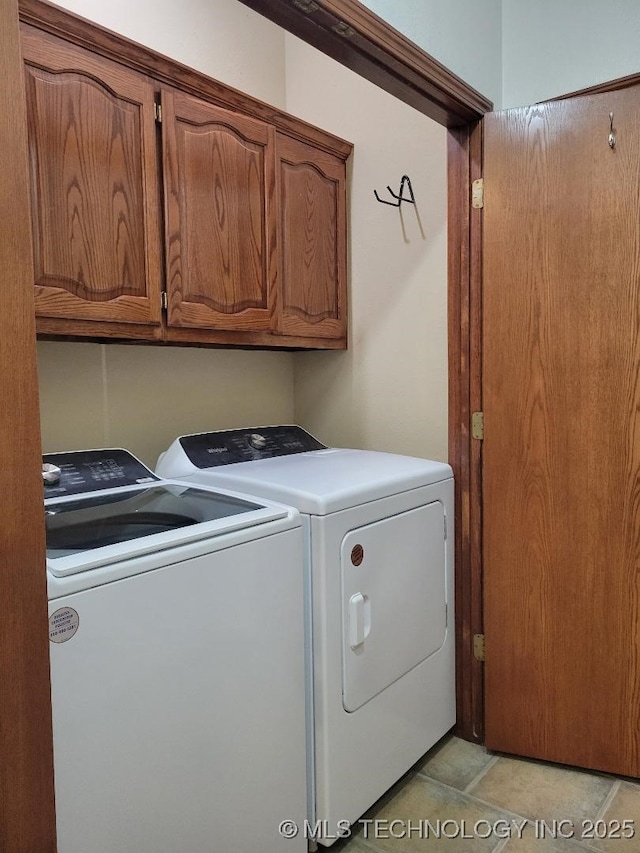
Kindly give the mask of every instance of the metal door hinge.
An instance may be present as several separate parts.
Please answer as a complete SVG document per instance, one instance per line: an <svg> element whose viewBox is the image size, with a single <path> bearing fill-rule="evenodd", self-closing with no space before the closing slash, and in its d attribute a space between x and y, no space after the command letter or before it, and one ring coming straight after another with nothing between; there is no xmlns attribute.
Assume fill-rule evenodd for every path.
<svg viewBox="0 0 640 853"><path fill-rule="evenodd" d="M471 195L472 208L477 209L482 209L484 206L484 178L480 178L472 181L472 197Z"/></svg>
<svg viewBox="0 0 640 853"><path fill-rule="evenodd" d="M168 292L165 291L161 292L161 306L164 311L168 310L168 298L167 293Z"/></svg>
<svg viewBox="0 0 640 853"><path fill-rule="evenodd" d="M473 650L474 656L478 661L485 662L485 634L474 634L473 639Z"/></svg>
<svg viewBox="0 0 640 853"><path fill-rule="evenodd" d="M472 438L479 440L483 440L484 436L484 415L482 411L472 413L471 420L471 426Z"/></svg>
<svg viewBox="0 0 640 853"><path fill-rule="evenodd" d="M154 118L157 123L162 123L162 107L160 103L154 102Z"/></svg>

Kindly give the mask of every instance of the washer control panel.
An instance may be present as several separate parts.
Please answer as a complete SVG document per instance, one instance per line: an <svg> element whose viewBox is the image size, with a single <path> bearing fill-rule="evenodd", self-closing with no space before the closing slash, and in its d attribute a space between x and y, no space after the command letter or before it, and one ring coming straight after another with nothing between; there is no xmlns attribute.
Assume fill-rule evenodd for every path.
<svg viewBox="0 0 640 853"><path fill-rule="evenodd" d="M47 454L43 455L43 478L46 498L50 498L103 490L121 486L140 485L157 481L159 478L139 460L124 449L101 449Z"/></svg>
<svg viewBox="0 0 640 853"><path fill-rule="evenodd" d="M252 461L318 450L327 448L299 426L293 425L284 426L271 426L221 431L180 437L179 441L189 460L198 468L205 469L234 463Z"/></svg>

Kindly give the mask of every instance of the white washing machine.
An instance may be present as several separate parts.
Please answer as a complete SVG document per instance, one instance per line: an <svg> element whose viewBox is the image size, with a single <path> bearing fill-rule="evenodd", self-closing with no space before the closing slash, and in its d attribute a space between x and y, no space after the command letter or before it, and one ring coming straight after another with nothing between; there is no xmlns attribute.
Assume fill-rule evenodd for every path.
<svg viewBox="0 0 640 853"><path fill-rule="evenodd" d="M301 520L296 510L237 494L160 479L123 449L47 454L44 459L47 558L58 853L215 853L219 851L283 853L279 825L284 819L303 820L306 814L306 763L302 554ZM287 851L307 851L303 837L287 842Z"/></svg>
<svg viewBox="0 0 640 853"><path fill-rule="evenodd" d="M292 505L302 513L306 537L308 693L312 710L308 719L310 762L310 821L327 847L340 835L344 821L354 822L412 766L455 723L453 479L450 466L438 462L384 453L325 447L298 426L280 426L225 431L179 437L160 458L157 473L230 488Z"/></svg>

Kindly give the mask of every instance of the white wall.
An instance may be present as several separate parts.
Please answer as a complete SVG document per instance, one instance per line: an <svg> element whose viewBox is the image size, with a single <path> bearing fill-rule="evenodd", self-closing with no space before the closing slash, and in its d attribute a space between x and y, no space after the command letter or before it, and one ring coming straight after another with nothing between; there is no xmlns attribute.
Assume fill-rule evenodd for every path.
<svg viewBox="0 0 640 853"><path fill-rule="evenodd" d="M613 0L607 3L600 0L555 0L503 0L503 107L527 105L640 71L640 2L636 0Z"/></svg>
<svg viewBox="0 0 640 853"><path fill-rule="evenodd" d="M301 352L295 355L295 419L327 444L390 451L447 460L447 431L446 131L434 122L290 35L286 37L287 110L354 143L349 180L350 220L350 323L348 352ZM379 204L373 196L374 187L384 196L387 183L397 192L402 174L410 176L417 204L398 209Z"/></svg>
<svg viewBox="0 0 640 853"><path fill-rule="evenodd" d="M59 341L38 343L38 354L43 451L119 445L130 449L150 465L178 433L293 420L294 392L293 357L291 353L129 345L104 345ZM62 0L60 5L259 98L282 108L285 101L284 32L235 0L216 0L212 3L188 0L176 4L173 0L109 0Z"/></svg>
<svg viewBox="0 0 640 853"><path fill-rule="evenodd" d="M129 0L57 0L57 4L169 57L280 108L284 108L285 83L284 31L236 0Z"/></svg>
<svg viewBox="0 0 640 853"><path fill-rule="evenodd" d="M502 97L502 29L501 8L503 0L420 0L362 0L365 5L409 38L471 86L493 101L496 109L500 108ZM534 9L537 3L527 0Z"/></svg>

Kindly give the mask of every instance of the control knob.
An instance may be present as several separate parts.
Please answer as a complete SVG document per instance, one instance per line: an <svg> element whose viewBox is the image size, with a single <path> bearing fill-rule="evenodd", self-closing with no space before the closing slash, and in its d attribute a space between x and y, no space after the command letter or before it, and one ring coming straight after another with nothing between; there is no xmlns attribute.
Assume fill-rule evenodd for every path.
<svg viewBox="0 0 640 853"><path fill-rule="evenodd" d="M266 446L267 442L267 438L260 434L256 433L252 433L249 438L249 443L251 447L257 450L261 450Z"/></svg>
<svg viewBox="0 0 640 853"><path fill-rule="evenodd" d="M61 469L57 466L51 463L42 463L42 477L45 485L55 485L60 481L61 475Z"/></svg>

